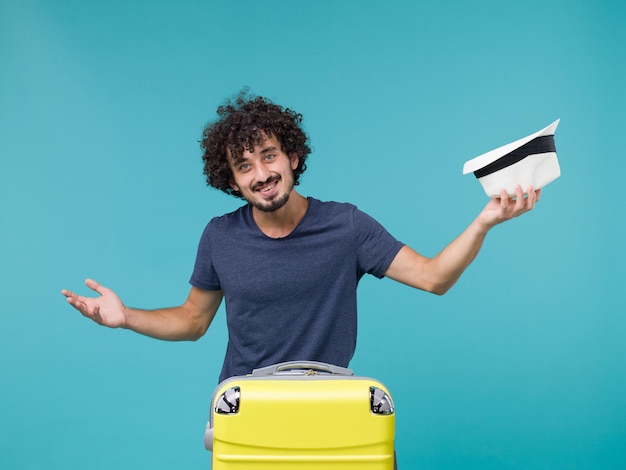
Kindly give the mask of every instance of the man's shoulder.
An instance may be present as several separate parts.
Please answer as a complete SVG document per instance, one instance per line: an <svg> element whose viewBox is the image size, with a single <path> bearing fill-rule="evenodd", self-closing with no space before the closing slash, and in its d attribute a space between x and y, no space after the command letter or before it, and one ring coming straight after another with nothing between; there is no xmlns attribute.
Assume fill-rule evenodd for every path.
<svg viewBox="0 0 626 470"><path fill-rule="evenodd" d="M222 215L213 217L209 222L209 225L215 224L220 225L238 223L244 218L247 210L249 206L247 204L238 208L231 212L226 213Z"/></svg>
<svg viewBox="0 0 626 470"><path fill-rule="evenodd" d="M371 215L352 203L344 202L327 201L323 202L315 199L309 198L311 202L312 212L317 220L321 219L329 221L336 221L344 225L347 224L356 230L369 233L372 230L378 230L382 225Z"/></svg>
<svg viewBox="0 0 626 470"><path fill-rule="evenodd" d="M327 201L322 201L315 198L309 197L309 201L310 207L312 211L321 213L326 214L342 214L352 212L357 209L355 205L350 203L345 202Z"/></svg>
<svg viewBox="0 0 626 470"><path fill-rule="evenodd" d="M211 218L207 223L204 231L206 235L210 234L214 235L226 233L240 232L244 230L247 225L246 220L246 215L248 206L244 205L233 211L222 215Z"/></svg>

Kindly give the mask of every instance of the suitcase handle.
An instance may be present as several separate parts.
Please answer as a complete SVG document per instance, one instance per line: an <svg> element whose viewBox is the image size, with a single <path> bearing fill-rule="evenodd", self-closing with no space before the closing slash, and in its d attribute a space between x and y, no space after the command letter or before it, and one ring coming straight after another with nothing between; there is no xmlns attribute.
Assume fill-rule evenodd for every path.
<svg viewBox="0 0 626 470"><path fill-rule="evenodd" d="M338 366L332 364L312 361L289 361L268 366L252 370L252 376L256 377L273 375L278 374L287 374L291 373L295 375L317 375L321 372L327 374L335 375L352 376L353 372L351 369Z"/></svg>

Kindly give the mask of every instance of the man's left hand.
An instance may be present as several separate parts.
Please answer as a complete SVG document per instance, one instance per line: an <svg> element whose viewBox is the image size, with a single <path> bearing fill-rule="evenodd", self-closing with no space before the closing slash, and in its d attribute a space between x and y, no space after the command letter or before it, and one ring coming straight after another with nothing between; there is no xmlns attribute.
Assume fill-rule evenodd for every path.
<svg viewBox="0 0 626 470"><path fill-rule="evenodd" d="M540 199L541 189L535 191L533 187L528 187L525 194L520 185L517 185L515 189L516 193L515 197L509 197L505 189L501 190L500 197L492 198L480 214L478 220L486 226L490 228L496 225L519 216L533 209L535 205Z"/></svg>

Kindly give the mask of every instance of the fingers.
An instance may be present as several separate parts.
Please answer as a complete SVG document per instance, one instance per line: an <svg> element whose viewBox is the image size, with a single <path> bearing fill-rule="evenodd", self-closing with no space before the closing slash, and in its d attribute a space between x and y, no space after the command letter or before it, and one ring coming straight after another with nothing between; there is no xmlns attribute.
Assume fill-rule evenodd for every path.
<svg viewBox="0 0 626 470"><path fill-rule="evenodd" d="M64 288L61 292L66 298L69 303L73 305L80 303L85 303L86 298L70 291L65 289Z"/></svg>
<svg viewBox="0 0 626 470"><path fill-rule="evenodd" d="M99 304L93 299L75 293L66 289L62 289L61 293L65 296L68 303L83 315L96 321L101 320L100 311L99 313L100 308ZM107 289L92 279L86 279L85 284L91 289L102 295Z"/></svg>
<svg viewBox="0 0 626 470"><path fill-rule="evenodd" d="M90 279L86 279L85 283L89 288L102 295L110 290L100 285L97 281ZM85 302L87 298L74 293L66 289L61 290L62 295L66 296L69 301L69 298L75 299L82 302Z"/></svg>
<svg viewBox="0 0 626 470"><path fill-rule="evenodd" d="M502 215L506 218L510 218L514 216L522 211L526 204L526 200L524 197L524 192L518 184L515 188L515 195L510 197L506 189L502 189L500 193L500 207Z"/></svg>
<svg viewBox="0 0 626 470"><path fill-rule="evenodd" d="M509 199L507 191L503 188L500 192L500 207L503 212L507 212L509 205Z"/></svg>
<svg viewBox="0 0 626 470"><path fill-rule="evenodd" d="M520 185L517 185L515 188L516 197L515 202L513 209L513 214L518 215L524 212L528 201L524 196L524 193Z"/></svg>
<svg viewBox="0 0 626 470"><path fill-rule="evenodd" d="M102 286L97 282L95 280L91 279L87 278L89 279L86 279L85 284L91 289L102 295L108 289Z"/></svg>
<svg viewBox="0 0 626 470"><path fill-rule="evenodd" d="M537 199L537 195L532 186L529 186L526 192L527 196L526 201L526 210L531 210L533 209Z"/></svg>
<svg viewBox="0 0 626 470"><path fill-rule="evenodd" d="M541 194L541 189L535 190L531 185L527 188L525 194L522 190L521 186L517 184L516 189L516 203L514 209L514 217L522 214L533 209L534 209L536 203L539 199Z"/></svg>
<svg viewBox="0 0 626 470"><path fill-rule="evenodd" d="M541 190L536 190L531 186L528 187L525 193L520 185L516 185L514 190L515 192L514 196L510 197L505 189L502 189L500 195L500 204L501 214L504 220L514 218L524 213L533 209L541 194Z"/></svg>
<svg viewBox="0 0 626 470"><path fill-rule="evenodd" d="M65 296L67 298L71 297L75 297L77 295L72 292L66 289L62 289L61 292L61 294Z"/></svg>
<svg viewBox="0 0 626 470"><path fill-rule="evenodd" d="M82 314L85 316L90 317L89 309L86 300L86 298L75 294L71 292L66 290L62 290L62 294L65 296L68 303Z"/></svg>
<svg viewBox="0 0 626 470"><path fill-rule="evenodd" d="M506 189L502 189L499 195L491 199L481 214L481 219L489 228L503 222L517 217L533 209L541 196L541 189L536 190L531 186L528 187L525 193L521 186L517 185L514 189L514 193L510 196Z"/></svg>
<svg viewBox="0 0 626 470"><path fill-rule="evenodd" d="M100 314L100 307L97 303L93 309L91 315L88 316L97 323L102 325L103 321L102 317Z"/></svg>

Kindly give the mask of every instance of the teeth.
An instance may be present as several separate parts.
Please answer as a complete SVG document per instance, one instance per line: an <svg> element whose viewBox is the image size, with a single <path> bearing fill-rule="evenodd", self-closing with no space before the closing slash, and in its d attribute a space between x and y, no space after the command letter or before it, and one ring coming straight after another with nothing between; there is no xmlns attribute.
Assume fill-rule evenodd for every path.
<svg viewBox="0 0 626 470"><path fill-rule="evenodd" d="M270 190L277 185L275 184L277 183L272 183L271 185L260 189L261 192L266 192Z"/></svg>

